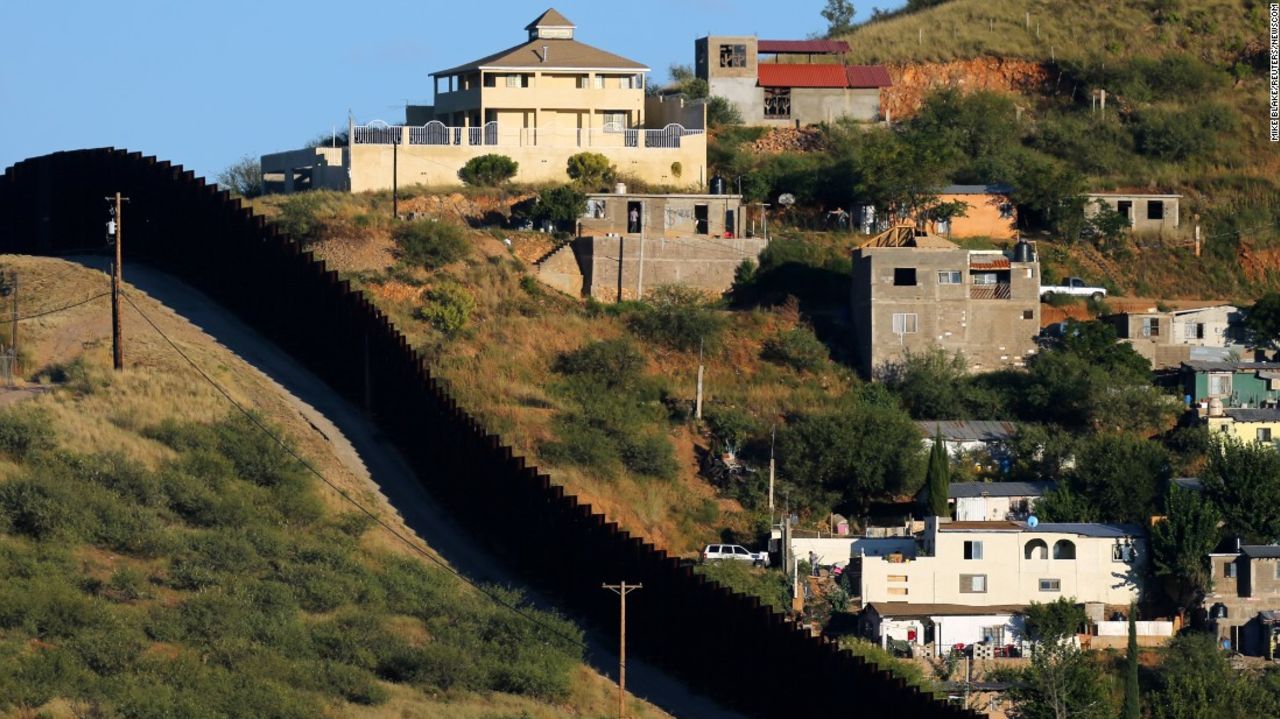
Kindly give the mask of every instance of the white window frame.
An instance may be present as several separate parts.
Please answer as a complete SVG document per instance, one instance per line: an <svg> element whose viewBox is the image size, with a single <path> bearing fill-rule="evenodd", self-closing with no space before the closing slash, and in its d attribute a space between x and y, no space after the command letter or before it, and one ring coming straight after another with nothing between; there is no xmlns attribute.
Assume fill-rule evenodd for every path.
<svg viewBox="0 0 1280 719"><path fill-rule="evenodd" d="M1207 388L1209 396L1214 397L1228 396L1233 392L1233 374L1229 372L1216 372L1208 374ZM1219 390L1215 391L1215 384ZM1225 391L1222 390L1225 383Z"/></svg>
<svg viewBox="0 0 1280 719"><path fill-rule="evenodd" d="M970 556L964 557L967 560L983 560L983 541L979 540L964 540L964 552Z"/></svg>
<svg viewBox="0 0 1280 719"><path fill-rule="evenodd" d="M1056 578L1041 578L1039 581L1039 591L1044 592L1052 592L1061 593L1061 580Z"/></svg>
<svg viewBox="0 0 1280 719"><path fill-rule="evenodd" d="M987 574L961 574L959 577L959 592L964 594L973 593L987 593ZM966 578L967 580L968 589L966 589Z"/></svg>
<svg viewBox="0 0 1280 719"><path fill-rule="evenodd" d="M504 76L505 78L505 87L510 88L522 88L522 76L518 74L509 74Z"/></svg>
<svg viewBox="0 0 1280 719"><path fill-rule="evenodd" d="M959 270L946 270L938 272L938 283L944 285L958 285L963 283L962 272Z"/></svg>
<svg viewBox="0 0 1280 719"><path fill-rule="evenodd" d="M593 85L595 89L605 89L605 75L597 73L593 77Z"/></svg>
<svg viewBox="0 0 1280 719"><path fill-rule="evenodd" d="M918 313L893 313L892 318L892 325L893 333L898 335L913 334L918 333L919 329L918 324Z"/></svg>
<svg viewBox="0 0 1280 719"><path fill-rule="evenodd" d="M978 273L973 273L972 280L974 285L989 286L993 286L998 284L998 274L993 272L980 272Z"/></svg>

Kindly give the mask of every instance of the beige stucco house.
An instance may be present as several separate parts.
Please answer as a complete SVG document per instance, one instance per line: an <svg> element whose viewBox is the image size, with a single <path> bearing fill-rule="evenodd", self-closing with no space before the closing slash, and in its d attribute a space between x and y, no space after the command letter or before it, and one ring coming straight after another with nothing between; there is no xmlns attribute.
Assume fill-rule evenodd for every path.
<svg viewBox="0 0 1280 719"><path fill-rule="evenodd" d="M1125 606L1139 598L1146 552L1140 529L1121 525L1082 523L1037 523L1014 521L947 521L929 517L919 553L860 558L853 569L860 577L862 603L879 602L960 605L975 607L1026 605L1033 601L1049 602L1065 596L1078 602Z"/></svg>
<svg viewBox="0 0 1280 719"><path fill-rule="evenodd" d="M1280 655L1280 545L1241 545L1226 551L1220 551L1210 554L1214 586L1204 599L1204 605L1220 640L1241 653L1273 659Z"/></svg>
<svg viewBox="0 0 1280 719"><path fill-rule="evenodd" d="M568 157L584 151L605 155L620 174L654 184L701 186L706 182L705 105L674 98L645 98L647 66L576 40L576 25L551 8L526 26L527 39L512 47L431 74L435 92L433 106L407 106L405 125L394 125L379 121L349 125L349 143L340 156L344 172L332 172L335 158L331 152L309 151L271 154L262 158L264 177L271 191L299 190L295 177L309 177L308 186L360 191L392 188L393 184L459 185L458 171L469 159L486 154L506 155L518 163L517 182L554 182L568 180L565 170Z"/></svg>
<svg viewBox="0 0 1280 719"><path fill-rule="evenodd" d="M1153 308L1144 312L1126 312L1103 316L1101 320L1113 326L1119 339L1127 342L1141 355L1149 360L1157 368L1175 367L1191 359L1229 359L1231 349L1241 352L1245 348L1235 343L1232 331L1241 323L1241 313L1238 307L1222 304L1203 307L1164 311Z"/></svg>

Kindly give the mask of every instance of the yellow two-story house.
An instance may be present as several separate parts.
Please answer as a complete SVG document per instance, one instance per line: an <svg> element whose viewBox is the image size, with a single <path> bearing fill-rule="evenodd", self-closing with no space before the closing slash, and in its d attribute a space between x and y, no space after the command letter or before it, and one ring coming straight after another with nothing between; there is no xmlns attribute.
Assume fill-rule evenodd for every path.
<svg viewBox="0 0 1280 719"><path fill-rule="evenodd" d="M648 66L576 40L576 25L551 8L525 27L527 38L520 44L460 65L433 73L434 105L407 106L405 124L394 125L379 121L349 125L349 141L340 158L346 173L334 171L339 155L333 147L263 156L263 173L270 192L345 185L339 189L362 191L417 184L459 185L458 171L469 159L486 154L502 154L518 162L517 182L566 181L567 158L584 151L605 155L622 179L632 178L648 183L693 188L706 187L705 103L644 96Z"/></svg>

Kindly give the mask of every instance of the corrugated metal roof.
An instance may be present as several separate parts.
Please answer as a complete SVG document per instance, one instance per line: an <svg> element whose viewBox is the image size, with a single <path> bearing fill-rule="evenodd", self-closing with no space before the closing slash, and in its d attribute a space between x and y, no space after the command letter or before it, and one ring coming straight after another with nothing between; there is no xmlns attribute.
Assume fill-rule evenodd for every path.
<svg viewBox="0 0 1280 719"><path fill-rule="evenodd" d="M760 39L758 43L758 53L779 54L795 53L799 54L822 53L836 54L849 52L849 44L844 41L822 40L768 40Z"/></svg>
<svg viewBox="0 0 1280 719"><path fill-rule="evenodd" d="M1245 545L1241 547L1241 553L1251 558L1280 558L1280 545Z"/></svg>
<svg viewBox="0 0 1280 719"><path fill-rule="evenodd" d="M1121 538L1138 536L1142 533L1139 528L1125 525L1094 523L1055 523L1041 522L1034 528L1027 527L1027 531L1036 532L1074 534L1081 536L1099 538Z"/></svg>
<svg viewBox="0 0 1280 719"><path fill-rule="evenodd" d="M891 87L892 82L886 68L880 65L848 65L846 69L847 84L852 88Z"/></svg>
<svg viewBox="0 0 1280 719"><path fill-rule="evenodd" d="M1053 488L1054 483L1050 481L1012 481L1008 482L969 482L953 483L949 485L948 496L952 498L961 498L987 496L998 497L1037 497L1042 496Z"/></svg>
<svg viewBox="0 0 1280 719"><path fill-rule="evenodd" d="M975 259L971 259L970 264L970 269L987 270L1006 269L1010 269L1011 266L1009 258L997 258L986 261L982 261Z"/></svg>
<svg viewBox="0 0 1280 719"><path fill-rule="evenodd" d="M1006 421L974 420L922 420L915 423L926 436L931 437L940 432L945 441L962 442L980 441L985 442L1002 441L1010 439L1016 434L1017 428L1014 423Z"/></svg>
<svg viewBox="0 0 1280 719"><path fill-rule="evenodd" d="M1196 491L1198 492L1203 490L1203 484L1201 479L1197 477L1179 477L1172 480L1173 484L1185 490Z"/></svg>
<svg viewBox="0 0 1280 719"><path fill-rule="evenodd" d="M779 64L767 63L758 65L758 75L759 85L765 87L845 88L849 85L843 66L836 64Z"/></svg>
<svg viewBox="0 0 1280 719"><path fill-rule="evenodd" d="M1280 370L1280 363L1272 362L1254 362L1250 363L1238 362L1218 362L1210 361L1190 360L1182 363L1183 367L1199 372L1250 372L1262 370Z"/></svg>
<svg viewBox="0 0 1280 719"><path fill-rule="evenodd" d="M943 522L938 523L938 531L1021 531L1026 529L1025 525L1017 522L1002 520L961 521Z"/></svg>
<svg viewBox="0 0 1280 719"><path fill-rule="evenodd" d="M1224 408L1223 413L1234 420L1242 422L1273 422L1280 421L1280 409L1252 408Z"/></svg>

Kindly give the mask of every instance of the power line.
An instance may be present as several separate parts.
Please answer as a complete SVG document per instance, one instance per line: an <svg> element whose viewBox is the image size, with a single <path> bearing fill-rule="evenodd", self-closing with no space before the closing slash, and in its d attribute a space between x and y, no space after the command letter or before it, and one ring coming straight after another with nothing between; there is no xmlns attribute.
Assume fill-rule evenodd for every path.
<svg viewBox="0 0 1280 719"><path fill-rule="evenodd" d="M38 318L75 308L100 298L109 296L112 293L108 291L87 298L74 303L28 315L18 317L17 321L24 321Z"/></svg>
<svg viewBox="0 0 1280 719"><path fill-rule="evenodd" d="M208 374L152 321L150 317L136 305L129 294L121 293L127 302L158 335L208 383L262 432L274 441L305 468L338 494L342 498L361 511L391 535L402 542L416 553L426 558L502 607L566 641L583 649L588 649L586 643L568 635L524 611L519 607L504 600L489 590L471 580L437 557L424 550L385 521L376 513L369 509L332 482L261 421L257 416L242 405Z"/></svg>

